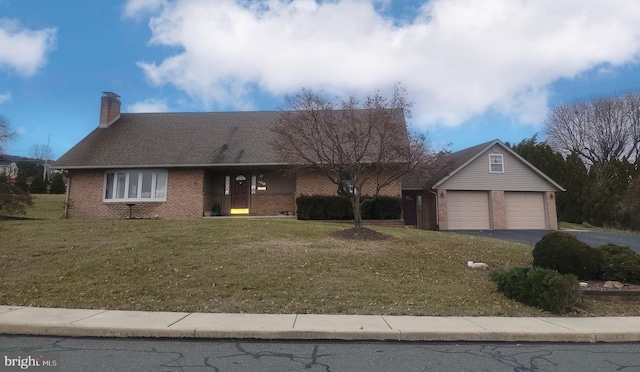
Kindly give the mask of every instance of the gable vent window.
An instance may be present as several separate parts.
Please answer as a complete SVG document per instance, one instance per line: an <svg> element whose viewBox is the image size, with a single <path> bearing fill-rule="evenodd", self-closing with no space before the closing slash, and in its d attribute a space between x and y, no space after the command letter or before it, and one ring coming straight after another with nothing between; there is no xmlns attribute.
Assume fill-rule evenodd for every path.
<svg viewBox="0 0 640 372"><path fill-rule="evenodd" d="M490 154L489 157L489 167L490 173L504 173L504 169L503 156L502 154Z"/></svg>
<svg viewBox="0 0 640 372"><path fill-rule="evenodd" d="M167 177L167 170L124 170L122 171L111 171L106 173L105 178L104 201L166 201Z"/></svg>

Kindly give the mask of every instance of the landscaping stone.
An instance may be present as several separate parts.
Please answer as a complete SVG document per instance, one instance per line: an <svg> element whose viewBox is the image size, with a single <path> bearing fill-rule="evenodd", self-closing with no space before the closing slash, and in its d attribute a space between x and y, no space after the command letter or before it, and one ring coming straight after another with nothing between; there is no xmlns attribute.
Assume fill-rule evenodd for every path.
<svg viewBox="0 0 640 372"><path fill-rule="evenodd" d="M618 281L608 281L604 283L604 287L607 288L611 288L622 289L624 286L624 284Z"/></svg>

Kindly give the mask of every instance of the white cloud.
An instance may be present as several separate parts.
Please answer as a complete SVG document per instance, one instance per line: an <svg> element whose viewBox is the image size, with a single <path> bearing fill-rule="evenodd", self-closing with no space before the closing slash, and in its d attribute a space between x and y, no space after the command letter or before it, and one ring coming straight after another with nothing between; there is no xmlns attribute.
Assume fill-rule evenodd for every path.
<svg viewBox="0 0 640 372"><path fill-rule="evenodd" d="M491 109L527 123L540 123L546 114L550 84L561 78L572 78L584 72L604 65L614 67L635 62L640 50L640 8L635 0L619 0L612 2L597 0L432 0L425 3L413 19L398 22L376 11L379 0L340 0L328 1L302 0L217 0L175 0L161 5L149 22L152 32L151 45L176 47L181 51L158 62L138 62L148 80L155 85L171 84L207 105L234 108L247 107L251 93L258 91L276 95L296 93L302 87L323 90L332 94L362 94L377 89L388 89L396 82L402 82L415 102L415 123L422 125L437 123L455 125ZM132 0L126 6L141 6L143 0Z"/></svg>
<svg viewBox="0 0 640 372"><path fill-rule="evenodd" d="M11 92L5 92L7 93L0 94L0 104L7 102L11 100Z"/></svg>
<svg viewBox="0 0 640 372"><path fill-rule="evenodd" d="M127 17L135 18L140 16L145 13L153 12L159 9L166 4L166 0L129 0L125 6L124 15Z"/></svg>
<svg viewBox="0 0 640 372"><path fill-rule="evenodd" d="M46 63L46 55L54 48L56 37L56 29L50 28L38 30L31 30L23 27L18 20L4 18L0 18L0 68L7 67L14 70L24 76L31 76Z"/></svg>
<svg viewBox="0 0 640 372"><path fill-rule="evenodd" d="M148 99L146 100L137 102L133 104L126 106L126 112L133 113L145 113L166 112L170 110L167 104L164 100Z"/></svg>
<svg viewBox="0 0 640 372"><path fill-rule="evenodd" d="M15 132L18 135L23 135L27 133L27 129L23 126L21 126L17 128Z"/></svg>

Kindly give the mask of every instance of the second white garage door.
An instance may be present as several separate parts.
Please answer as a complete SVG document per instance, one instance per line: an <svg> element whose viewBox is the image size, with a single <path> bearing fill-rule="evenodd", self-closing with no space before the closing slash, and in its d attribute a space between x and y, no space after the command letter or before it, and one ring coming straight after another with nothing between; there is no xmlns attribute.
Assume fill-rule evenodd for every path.
<svg viewBox="0 0 640 372"><path fill-rule="evenodd" d="M544 194L535 192L505 192L505 199L506 221L507 229L547 229L546 223L544 201Z"/></svg>
<svg viewBox="0 0 640 372"><path fill-rule="evenodd" d="M448 230L485 230L490 228L489 207L489 201L488 192L466 191L447 191Z"/></svg>

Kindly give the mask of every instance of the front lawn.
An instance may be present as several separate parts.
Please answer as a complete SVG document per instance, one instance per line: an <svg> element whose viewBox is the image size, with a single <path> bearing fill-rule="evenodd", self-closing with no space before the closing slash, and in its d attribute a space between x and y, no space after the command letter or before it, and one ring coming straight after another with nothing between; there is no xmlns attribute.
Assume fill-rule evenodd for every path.
<svg viewBox="0 0 640 372"><path fill-rule="evenodd" d="M528 316L539 316L547 313L505 298L497 292L487 273L468 270L465 263L469 260L487 262L493 269L531 264L531 247L519 244L447 233L397 228L374 228L392 237L381 241L353 241L332 237L330 233L351 225L290 220L230 218L191 221L133 220L86 221L60 219L63 196L41 195L27 215L41 219L0 221L2 244L0 248L0 305L206 312L365 314ZM610 304L591 301L578 305L593 315L640 315L637 304Z"/></svg>

